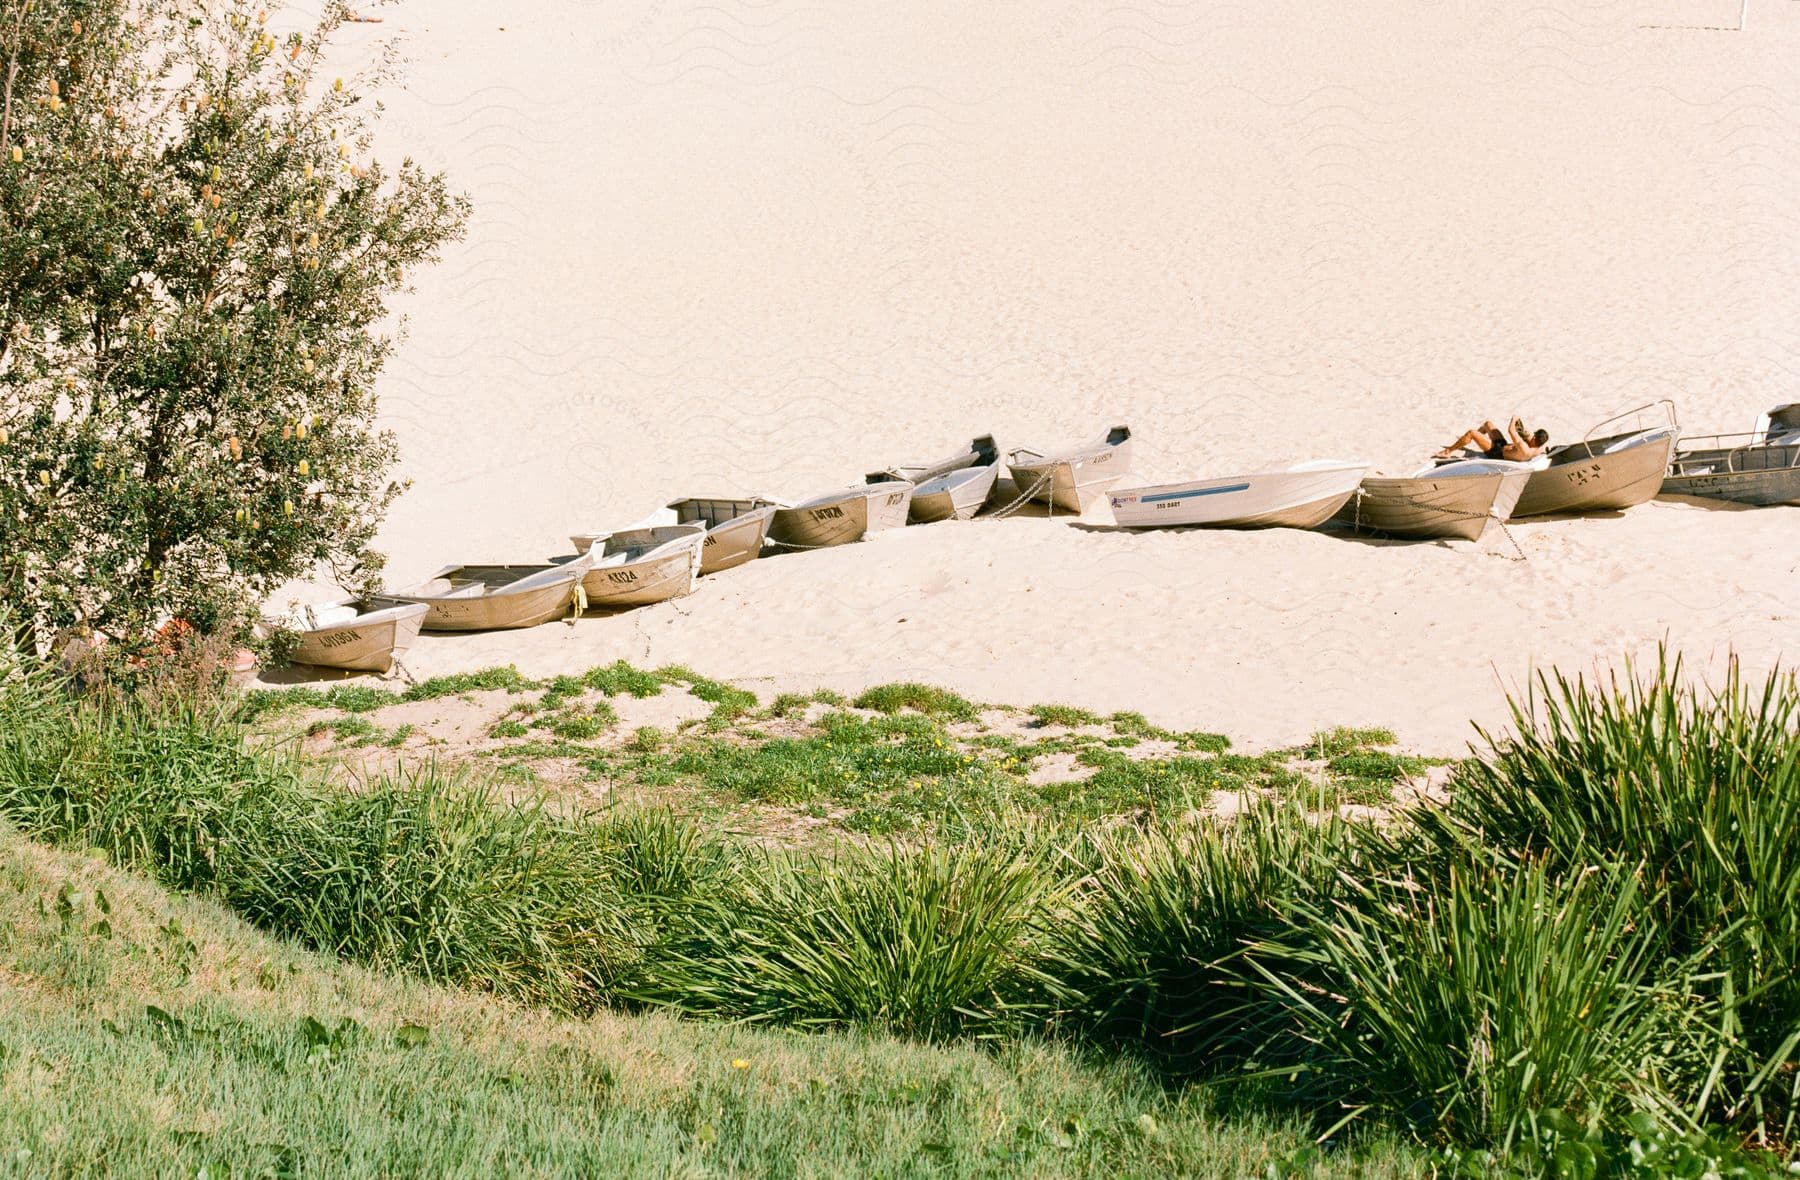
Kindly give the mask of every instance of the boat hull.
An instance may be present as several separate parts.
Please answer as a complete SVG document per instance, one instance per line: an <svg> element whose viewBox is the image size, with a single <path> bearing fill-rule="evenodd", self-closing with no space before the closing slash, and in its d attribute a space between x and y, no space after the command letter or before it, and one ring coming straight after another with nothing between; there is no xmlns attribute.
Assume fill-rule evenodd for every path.
<svg viewBox="0 0 1800 1180"><path fill-rule="evenodd" d="M527 628L570 615L576 601L577 584L586 571L585 560L564 566L448 566L427 584L381 595L381 601L419 603L428 607L422 626L426 631L477 631Z"/></svg>
<svg viewBox="0 0 1800 1180"><path fill-rule="evenodd" d="M390 671L396 659L406 651L419 634L427 612L426 606L408 603L365 613L344 622L302 631L299 642L290 658L292 662L310 666L382 673Z"/></svg>
<svg viewBox="0 0 1800 1180"><path fill-rule="evenodd" d="M590 551L591 567L581 580L589 608L631 607L657 603L692 593L700 574L702 549L707 535L703 525L693 524L644 529L626 530L612 534ZM631 556L621 562L608 562L611 555L623 551Z"/></svg>
<svg viewBox="0 0 1800 1180"><path fill-rule="evenodd" d="M916 487L910 503L909 516L914 523L928 523L952 519L961 520L970 519L980 511L990 497L998 476L998 467L995 463L979 467L967 468L927 480Z"/></svg>
<svg viewBox="0 0 1800 1180"><path fill-rule="evenodd" d="M774 512L769 531L770 538L779 544L799 548L824 548L854 542L877 530L905 525L914 485L903 481L888 482L860 486L816 498L789 508L779 508Z"/></svg>
<svg viewBox="0 0 1800 1180"><path fill-rule="evenodd" d="M1335 514L1335 519L1362 531L1375 531L1397 537L1479 540L1494 519L1494 506L1508 480L1520 485L1526 477L1516 474L1495 473L1444 477L1372 478L1362 480L1359 489Z"/></svg>
<svg viewBox="0 0 1800 1180"><path fill-rule="evenodd" d="M1567 445L1550 451L1551 465L1532 475L1512 512L1513 517L1624 510L1647 501L1659 493L1678 437L1673 426L1643 433L1641 440L1632 443L1630 435Z"/></svg>
<svg viewBox="0 0 1800 1180"><path fill-rule="evenodd" d="M1315 528L1331 518L1355 492L1367 467L1356 465L1309 470L1274 472L1142 487L1109 496L1116 522L1123 527Z"/></svg>

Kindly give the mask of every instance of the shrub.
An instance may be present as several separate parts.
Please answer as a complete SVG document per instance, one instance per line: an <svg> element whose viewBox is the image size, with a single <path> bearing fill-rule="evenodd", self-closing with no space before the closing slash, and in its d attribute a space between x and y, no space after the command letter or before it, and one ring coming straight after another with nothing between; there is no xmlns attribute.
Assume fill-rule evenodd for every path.
<svg viewBox="0 0 1800 1180"><path fill-rule="evenodd" d="M0 554L0 598L21 606L29 642L41 651L60 629L80 625L138 646L170 614L208 633L240 625L274 588L326 561L357 590L376 584L381 560L367 546L400 485L390 479L395 440L378 426L375 380L391 351L387 301L463 227L467 203L409 160L391 173L368 157L373 142L359 93L384 75L333 82L322 75L347 8L327 4L311 31L277 44L248 0L193 6L121 0L9 7L0 144L0 516L9 526Z"/></svg>

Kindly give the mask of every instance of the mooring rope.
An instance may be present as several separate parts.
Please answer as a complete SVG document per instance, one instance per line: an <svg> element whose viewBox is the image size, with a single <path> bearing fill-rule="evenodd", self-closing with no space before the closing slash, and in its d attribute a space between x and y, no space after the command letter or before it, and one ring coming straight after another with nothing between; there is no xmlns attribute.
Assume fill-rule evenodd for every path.
<svg viewBox="0 0 1800 1180"><path fill-rule="evenodd" d="M1053 475L1040 475L1032 485L1011 502L985 515L983 519L993 520L1005 518L1019 510L1044 489L1053 487L1054 479ZM1053 500L1048 502L1050 516L1054 518L1055 506Z"/></svg>

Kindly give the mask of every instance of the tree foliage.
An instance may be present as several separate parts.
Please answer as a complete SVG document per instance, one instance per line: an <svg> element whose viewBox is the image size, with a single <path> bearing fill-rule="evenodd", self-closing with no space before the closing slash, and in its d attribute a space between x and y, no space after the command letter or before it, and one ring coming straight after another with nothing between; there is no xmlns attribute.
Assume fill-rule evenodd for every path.
<svg viewBox="0 0 1800 1180"><path fill-rule="evenodd" d="M278 585L327 563L347 585L373 584L381 562L368 545L400 486L392 479L396 442L376 424L375 380L395 341L387 301L464 226L468 203L410 159L390 171L371 158L371 106L362 96L394 71L391 46L373 69L349 80L330 76L328 49L352 13L334 0L309 28L281 31L279 19L245 0L0 0L0 539L0 596L23 607L35 643L73 625L131 641L173 616L206 630L235 628Z"/></svg>

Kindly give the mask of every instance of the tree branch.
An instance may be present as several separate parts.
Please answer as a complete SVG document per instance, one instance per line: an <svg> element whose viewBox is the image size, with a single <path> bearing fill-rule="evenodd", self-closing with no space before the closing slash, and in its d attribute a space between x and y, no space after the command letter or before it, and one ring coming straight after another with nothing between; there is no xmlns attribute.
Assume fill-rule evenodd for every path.
<svg viewBox="0 0 1800 1180"><path fill-rule="evenodd" d="M0 105L0 152L7 148L14 88L19 70L19 57L22 45L25 4L19 3L15 20L13 43L9 52L8 66L4 86L4 98Z"/></svg>

